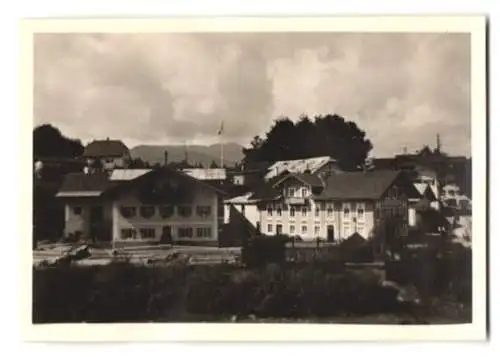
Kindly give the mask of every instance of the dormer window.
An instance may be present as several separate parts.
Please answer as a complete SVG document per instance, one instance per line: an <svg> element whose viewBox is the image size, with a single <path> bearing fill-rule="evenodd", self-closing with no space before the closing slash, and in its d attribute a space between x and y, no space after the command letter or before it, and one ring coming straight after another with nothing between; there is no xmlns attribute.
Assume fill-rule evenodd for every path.
<svg viewBox="0 0 500 357"><path fill-rule="evenodd" d="M267 209L267 214L268 216L272 216L273 212L273 210L271 206L268 206Z"/></svg>
<svg viewBox="0 0 500 357"><path fill-rule="evenodd" d="M288 196L290 197L294 197L295 195L295 188L293 187L289 187L288 190Z"/></svg>
<svg viewBox="0 0 500 357"><path fill-rule="evenodd" d="M308 195L308 189L305 187L304 186L301 190L302 194L302 197L307 197Z"/></svg>

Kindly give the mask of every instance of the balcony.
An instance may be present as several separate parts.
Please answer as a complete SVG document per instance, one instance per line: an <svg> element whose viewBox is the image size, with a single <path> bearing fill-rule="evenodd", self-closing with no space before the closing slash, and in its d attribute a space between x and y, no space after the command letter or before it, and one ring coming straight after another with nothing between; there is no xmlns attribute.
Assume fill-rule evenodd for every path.
<svg viewBox="0 0 500 357"><path fill-rule="evenodd" d="M306 199L302 197L286 197L285 199L285 203L289 205L303 205L306 203Z"/></svg>

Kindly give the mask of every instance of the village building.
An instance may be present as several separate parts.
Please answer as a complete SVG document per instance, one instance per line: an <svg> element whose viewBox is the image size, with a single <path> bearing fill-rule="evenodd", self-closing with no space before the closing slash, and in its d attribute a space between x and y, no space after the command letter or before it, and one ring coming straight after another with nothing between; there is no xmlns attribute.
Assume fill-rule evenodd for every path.
<svg viewBox="0 0 500 357"><path fill-rule="evenodd" d="M82 173L75 173L67 175L57 196L65 203L65 236L75 234L92 240L111 241L120 243L139 242L158 242L165 239L174 241L217 240L222 219L220 215L224 192L213 186L179 171L168 167L163 167L156 169L132 169L128 170L116 169L110 172Z"/></svg>
<svg viewBox="0 0 500 357"><path fill-rule="evenodd" d="M281 174L273 177L254 192L225 201L226 213L235 209L242 213L262 234L269 235L283 234L300 237L304 240L313 240L317 238L333 242L338 240L347 238L356 233L367 239L373 234L376 224L386 217L397 216L401 218L402 235L407 233L408 215L408 194L415 195L415 189L405 178L400 171L388 170L386 171L360 172L337 172L329 175L313 174L309 172L299 173L292 173L285 171Z"/></svg>
<svg viewBox="0 0 500 357"><path fill-rule="evenodd" d="M92 169L101 168L109 170L116 168L126 168L130 162L131 156L128 148L121 140L112 140L108 138L105 140L96 140L89 143L85 148L82 156L87 162L88 167Z"/></svg>

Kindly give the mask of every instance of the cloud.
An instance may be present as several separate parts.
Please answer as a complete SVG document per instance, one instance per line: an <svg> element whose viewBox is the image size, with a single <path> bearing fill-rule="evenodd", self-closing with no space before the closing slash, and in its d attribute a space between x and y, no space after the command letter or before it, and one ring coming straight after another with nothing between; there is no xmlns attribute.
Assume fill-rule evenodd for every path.
<svg viewBox="0 0 500 357"><path fill-rule="evenodd" d="M226 139L247 145L253 136L267 131L275 118L282 115L296 118L304 113L310 115L336 113L356 122L373 142L375 155L390 155L406 147L413 151L425 144L434 144L436 134L440 132L445 151L458 154L470 154L470 40L467 34L374 34L336 33L219 34L36 34L35 41L34 115L36 124L49 122L57 126L67 135L87 140L98 137L120 137L130 145L141 143L214 142L221 119L225 122Z"/></svg>

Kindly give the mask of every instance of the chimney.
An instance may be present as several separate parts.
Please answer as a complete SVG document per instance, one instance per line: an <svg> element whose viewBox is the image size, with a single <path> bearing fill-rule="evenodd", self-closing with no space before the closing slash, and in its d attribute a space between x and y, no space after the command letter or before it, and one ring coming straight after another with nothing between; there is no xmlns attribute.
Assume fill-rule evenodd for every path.
<svg viewBox="0 0 500 357"><path fill-rule="evenodd" d="M168 162L168 152L166 149L164 152L164 166L167 166Z"/></svg>

